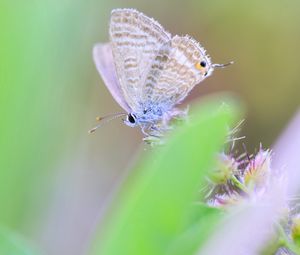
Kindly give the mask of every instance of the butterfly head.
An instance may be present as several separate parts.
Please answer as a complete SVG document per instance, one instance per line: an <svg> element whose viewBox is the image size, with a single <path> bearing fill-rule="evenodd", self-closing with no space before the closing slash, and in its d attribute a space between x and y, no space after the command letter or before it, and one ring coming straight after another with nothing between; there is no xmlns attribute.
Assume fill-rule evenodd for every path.
<svg viewBox="0 0 300 255"><path fill-rule="evenodd" d="M159 121L163 118L163 113L166 111L160 107L162 106L150 105L152 106L145 107L141 109L143 110L136 112L132 112L128 113L125 120L124 121L125 124L131 127L134 127L139 125L150 124L150 123L153 124Z"/></svg>

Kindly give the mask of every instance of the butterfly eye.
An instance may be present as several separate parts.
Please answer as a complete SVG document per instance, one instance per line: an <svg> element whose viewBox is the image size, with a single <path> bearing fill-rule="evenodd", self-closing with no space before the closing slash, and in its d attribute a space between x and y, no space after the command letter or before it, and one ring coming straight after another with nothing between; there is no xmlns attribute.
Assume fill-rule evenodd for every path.
<svg viewBox="0 0 300 255"><path fill-rule="evenodd" d="M131 124L135 124L136 120L136 116L133 114L129 113L127 117L127 119Z"/></svg>

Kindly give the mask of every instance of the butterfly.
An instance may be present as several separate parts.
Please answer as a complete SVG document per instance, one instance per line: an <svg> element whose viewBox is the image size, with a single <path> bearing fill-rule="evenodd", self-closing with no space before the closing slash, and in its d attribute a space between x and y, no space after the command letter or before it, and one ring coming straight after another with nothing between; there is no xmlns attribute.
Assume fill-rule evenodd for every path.
<svg viewBox="0 0 300 255"><path fill-rule="evenodd" d="M217 64L212 64L210 58L198 42L189 36L173 36L168 32L155 20L134 9L114 9L111 13L109 30L110 42L105 44L96 44L93 49L93 56L96 67L109 91L117 103L124 109L125 113L112 114L98 119L101 123L90 131L91 133L101 126L103 121L125 116L124 123L131 127L139 126L146 137L161 137L166 130L170 129L169 123L171 119L184 117L186 112L175 107L181 103L195 86L212 74L215 67L223 67L231 63L223 65Z"/></svg>

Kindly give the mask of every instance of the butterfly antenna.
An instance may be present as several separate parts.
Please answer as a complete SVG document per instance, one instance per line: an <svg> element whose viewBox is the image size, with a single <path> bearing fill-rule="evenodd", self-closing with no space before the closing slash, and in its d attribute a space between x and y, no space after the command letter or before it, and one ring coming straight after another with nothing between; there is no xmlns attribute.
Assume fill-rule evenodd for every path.
<svg viewBox="0 0 300 255"><path fill-rule="evenodd" d="M98 124L98 125L88 131L90 134L94 132L103 125L111 121L112 120L113 120L120 117L125 116L128 114L126 113L114 113L116 114L111 114L101 117L96 117L96 120L101 123Z"/></svg>
<svg viewBox="0 0 300 255"><path fill-rule="evenodd" d="M213 64L212 67L215 68L224 68L230 65L234 64L234 61L231 61L225 64Z"/></svg>

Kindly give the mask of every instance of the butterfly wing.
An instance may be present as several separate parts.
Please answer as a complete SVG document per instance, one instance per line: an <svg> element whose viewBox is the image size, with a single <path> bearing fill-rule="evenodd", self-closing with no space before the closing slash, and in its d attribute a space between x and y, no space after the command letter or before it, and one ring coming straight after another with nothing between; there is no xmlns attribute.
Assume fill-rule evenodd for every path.
<svg viewBox="0 0 300 255"><path fill-rule="evenodd" d="M152 83L146 82L145 85L144 101L153 104L160 105L164 108L171 108L182 101L195 86L208 76L210 75L213 70L210 59L205 53L205 50L195 40L188 36L180 37L182 36L174 36L171 41L170 47L167 49L162 49L153 63L147 79L152 80ZM205 67L201 66L200 62L205 62Z"/></svg>
<svg viewBox="0 0 300 255"><path fill-rule="evenodd" d="M119 82L117 78L111 47L109 43L105 44L96 44L93 49L93 58L96 65L96 67L102 78L106 86L110 92L113 97L117 102L126 112L130 112L131 111L129 106L124 99L123 93L122 93Z"/></svg>
<svg viewBox="0 0 300 255"><path fill-rule="evenodd" d="M116 72L119 79L119 83L125 99L131 109L136 112L140 111L142 102L143 86L150 68L150 67L162 46L171 41L171 35L163 29L163 28L159 23L139 12L132 9L117 9L112 11L110 23L110 35L113 55L115 62Z"/></svg>

